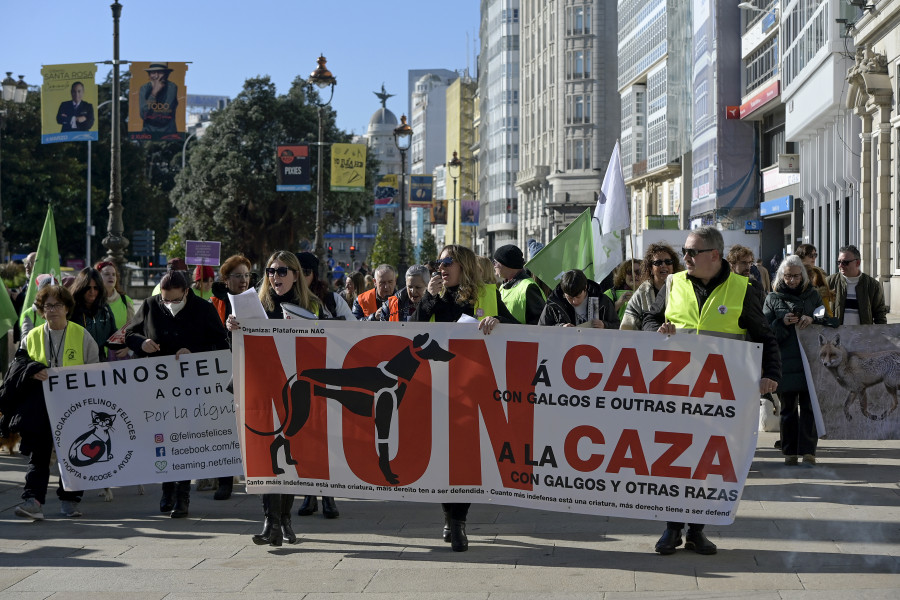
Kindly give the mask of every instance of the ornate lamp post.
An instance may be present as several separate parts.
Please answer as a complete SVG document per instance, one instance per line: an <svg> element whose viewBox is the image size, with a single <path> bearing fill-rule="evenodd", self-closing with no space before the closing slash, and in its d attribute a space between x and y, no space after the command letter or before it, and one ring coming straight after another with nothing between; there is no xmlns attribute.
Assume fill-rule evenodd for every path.
<svg viewBox="0 0 900 600"><path fill-rule="evenodd" d="M459 204L457 197L457 181L461 173L462 161L459 159L457 151L453 151L452 158L448 163L448 173L453 180L453 201L454 209L453 211L454 217L452 225L453 237L453 243L459 243L457 232L457 225L460 221Z"/></svg>
<svg viewBox="0 0 900 600"><path fill-rule="evenodd" d="M121 183L121 171L120 94L119 26L122 5L116 0L111 6L113 21L113 43L112 106L110 191L109 216L107 234L102 243L108 250L105 260L112 262L117 266L119 273L124 275L125 258L124 251L130 242L124 237L124 231Z"/></svg>
<svg viewBox="0 0 900 600"><path fill-rule="evenodd" d="M330 104L333 97L334 86L336 85L336 79L326 67L326 58L321 54L317 60L318 66L310 75L307 81L323 90L326 88L330 89L328 100L323 103L317 101L318 113L318 134L317 183L317 195L315 241L315 253L319 261L319 279L324 281L327 268L325 263L324 232L324 189L323 184L324 118L325 107Z"/></svg>
<svg viewBox="0 0 900 600"><path fill-rule="evenodd" d="M404 114L401 118L401 125L394 129L393 133L395 140L395 144L400 152L401 160L400 201L400 245L398 267L398 281L405 281L405 276L408 265L407 261L408 257L407 254L405 230L406 190L406 153L410 146L413 130L407 123L407 118Z"/></svg>
<svg viewBox="0 0 900 600"><path fill-rule="evenodd" d="M11 102L17 104L22 104L26 101L28 92L28 86L24 79L24 75L19 75L19 82L15 81L11 76L13 72L6 72L7 76L2 82L2 98L4 102ZM6 261L7 257L6 242L3 234L6 227L3 221L2 204L2 195L0 195L0 261ZM0 110L0 145L2 145L2 131L7 114L7 110ZM5 361L2 366L5 368Z"/></svg>

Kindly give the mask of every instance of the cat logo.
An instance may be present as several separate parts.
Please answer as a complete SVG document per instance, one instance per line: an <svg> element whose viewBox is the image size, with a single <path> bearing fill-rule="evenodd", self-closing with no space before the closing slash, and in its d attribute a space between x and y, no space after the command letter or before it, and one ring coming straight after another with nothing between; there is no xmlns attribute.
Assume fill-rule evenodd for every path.
<svg viewBox="0 0 900 600"><path fill-rule="evenodd" d="M68 454L69 459L74 466L81 467L112 460L113 456L110 435L110 431L116 419L116 415L91 410L91 428L83 434L77 437L70 447Z"/></svg>
<svg viewBox="0 0 900 600"><path fill-rule="evenodd" d="M66 358L70 360L74 360L75 356L75 350L73 349L68 349L66 352Z"/></svg>

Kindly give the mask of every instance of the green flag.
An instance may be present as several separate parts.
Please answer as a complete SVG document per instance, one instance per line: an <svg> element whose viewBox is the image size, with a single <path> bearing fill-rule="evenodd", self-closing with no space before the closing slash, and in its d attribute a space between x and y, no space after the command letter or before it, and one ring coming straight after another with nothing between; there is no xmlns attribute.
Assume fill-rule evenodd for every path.
<svg viewBox="0 0 900 600"><path fill-rule="evenodd" d="M588 209L553 239L542 249L524 266L551 288L555 287L564 272L573 269L579 269L583 271L588 279L593 279L593 247L591 223L591 211Z"/></svg>
<svg viewBox="0 0 900 600"><path fill-rule="evenodd" d="M56 280L60 282L60 269L58 245L52 208L48 206L48 210L37 250L35 262L29 282L23 306L23 316L26 309L31 307L37 294L36 279L38 275L47 273L52 275ZM22 321L20 316L20 327Z"/></svg>
<svg viewBox="0 0 900 600"><path fill-rule="evenodd" d="M14 306L7 290L3 289L0 293L0 337L4 336L13 326L17 318Z"/></svg>

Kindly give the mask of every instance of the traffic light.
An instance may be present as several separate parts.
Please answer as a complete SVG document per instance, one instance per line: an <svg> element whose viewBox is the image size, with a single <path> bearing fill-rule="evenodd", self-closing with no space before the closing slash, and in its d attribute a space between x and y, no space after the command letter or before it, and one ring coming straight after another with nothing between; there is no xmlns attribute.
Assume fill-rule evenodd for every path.
<svg viewBox="0 0 900 600"><path fill-rule="evenodd" d="M351 245L349 249L351 261L355 259L356 249L357 248L353 245Z"/></svg>
<svg viewBox="0 0 900 600"><path fill-rule="evenodd" d="M331 245L327 246L328 256L329 259L333 258L333 246Z"/></svg>

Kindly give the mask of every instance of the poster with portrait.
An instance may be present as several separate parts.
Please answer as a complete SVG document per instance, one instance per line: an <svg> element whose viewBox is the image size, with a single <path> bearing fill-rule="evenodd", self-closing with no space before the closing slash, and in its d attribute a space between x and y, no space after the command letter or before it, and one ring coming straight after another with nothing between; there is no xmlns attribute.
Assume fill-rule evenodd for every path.
<svg viewBox="0 0 900 600"><path fill-rule="evenodd" d="M437 225L447 225L447 200L433 200L431 208L431 223Z"/></svg>
<svg viewBox="0 0 900 600"><path fill-rule="evenodd" d="M460 217L461 221L461 225L470 226L477 226L479 221L479 202L476 200L463 200L461 203L461 213Z"/></svg>
<svg viewBox="0 0 900 600"><path fill-rule="evenodd" d="M98 94L95 76L97 68L94 63L81 63L77 64L47 65L42 68L43 82L41 89L41 111L42 123L41 140L42 144L72 141L97 141L98 135L96 112L98 104Z"/></svg>
<svg viewBox="0 0 900 600"><path fill-rule="evenodd" d="M129 99L128 132L131 140L149 141L183 140L186 128L186 96L185 76L188 64L181 62L131 62L131 79Z"/></svg>
<svg viewBox="0 0 900 600"><path fill-rule="evenodd" d="M431 208L433 197L433 175L411 175L410 196L408 204L410 208Z"/></svg>

